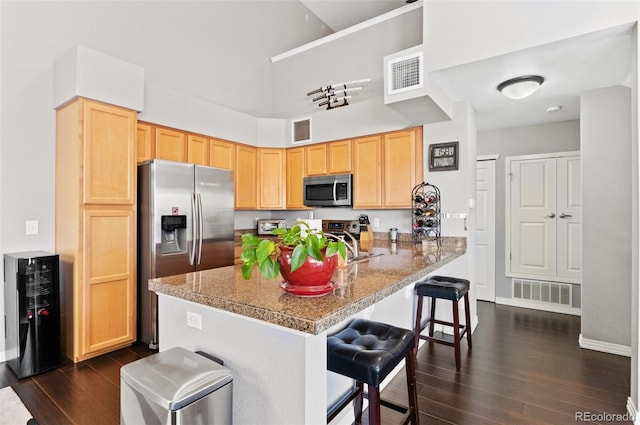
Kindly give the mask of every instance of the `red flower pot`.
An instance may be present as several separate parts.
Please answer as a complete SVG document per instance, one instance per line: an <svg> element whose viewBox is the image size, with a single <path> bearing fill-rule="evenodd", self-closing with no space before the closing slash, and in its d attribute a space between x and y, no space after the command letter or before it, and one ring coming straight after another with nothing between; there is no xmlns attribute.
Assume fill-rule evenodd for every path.
<svg viewBox="0 0 640 425"><path fill-rule="evenodd" d="M338 264L338 256L334 255L326 258L324 261L318 261L310 257L307 258L304 264L293 272L291 272L291 258L294 248L280 244L280 253L276 259L280 265L280 272L289 286L306 287L312 286L313 287L327 286ZM321 249L323 256L325 255L325 249Z"/></svg>

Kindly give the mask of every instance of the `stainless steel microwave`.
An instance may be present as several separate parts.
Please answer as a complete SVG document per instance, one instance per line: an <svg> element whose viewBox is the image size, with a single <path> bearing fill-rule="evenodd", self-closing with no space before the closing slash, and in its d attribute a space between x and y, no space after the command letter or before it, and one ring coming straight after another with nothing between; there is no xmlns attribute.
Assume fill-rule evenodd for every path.
<svg viewBox="0 0 640 425"><path fill-rule="evenodd" d="M304 205L311 207L352 207L352 174L340 174L338 175L316 176L304 178Z"/></svg>

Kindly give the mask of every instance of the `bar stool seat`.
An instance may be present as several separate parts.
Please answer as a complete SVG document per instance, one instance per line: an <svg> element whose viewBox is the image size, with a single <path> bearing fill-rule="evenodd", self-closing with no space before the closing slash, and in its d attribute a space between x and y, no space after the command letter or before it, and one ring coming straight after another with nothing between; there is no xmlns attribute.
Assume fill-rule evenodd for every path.
<svg viewBox="0 0 640 425"><path fill-rule="evenodd" d="M460 347L460 339L466 335L469 350L472 350L472 337L469 328L470 324L469 291L470 280L446 276L432 276L415 284L415 290L418 297L415 327L414 331L416 335L415 344L416 352L418 348L419 339L421 339L454 347L456 368L460 369L461 364ZM444 321L436 319L436 299L451 300L453 305L453 322ZM434 336L434 327L436 323L453 327L453 342ZM431 297L431 307L430 316L423 324L422 319L423 297ZM458 302L464 298L465 314L465 323L460 325ZM422 335L422 331L428 326L429 328L428 335Z"/></svg>
<svg viewBox="0 0 640 425"><path fill-rule="evenodd" d="M404 423L419 424L415 377L414 332L382 323L363 319L356 319L346 328L327 338L327 369L355 380L355 384L351 391L327 410L327 423L354 399L354 412L357 424L361 423L364 383L368 386L367 397L369 401L369 425L380 424L380 404L405 414ZM380 384L391 371L403 360L406 360L406 370L409 404L408 408L380 399Z"/></svg>

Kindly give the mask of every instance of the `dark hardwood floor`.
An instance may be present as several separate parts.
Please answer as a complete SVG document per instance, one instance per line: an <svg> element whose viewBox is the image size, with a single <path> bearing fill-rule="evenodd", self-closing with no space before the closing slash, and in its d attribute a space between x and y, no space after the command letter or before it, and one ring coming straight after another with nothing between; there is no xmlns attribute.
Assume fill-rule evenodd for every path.
<svg viewBox="0 0 640 425"><path fill-rule="evenodd" d="M473 335L473 349L470 354L463 343L462 368L456 372L453 348L434 344L423 346L418 353L417 375L421 424L576 424L576 415L616 414L625 414L630 385L630 358L579 349L580 318L577 317L478 302L479 325ZM152 353L144 345L133 346L77 364L68 364L56 370L19 381L4 364L0 364L0 387L12 385L40 425L55 424L119 424L119 369L123 365ZM404 373L400 373L383 392L383 397L401 402L406 398ZM383 423L396 423L400 415L383 407ZM615 421L590 420L589 423L611 423Z"/></svg>

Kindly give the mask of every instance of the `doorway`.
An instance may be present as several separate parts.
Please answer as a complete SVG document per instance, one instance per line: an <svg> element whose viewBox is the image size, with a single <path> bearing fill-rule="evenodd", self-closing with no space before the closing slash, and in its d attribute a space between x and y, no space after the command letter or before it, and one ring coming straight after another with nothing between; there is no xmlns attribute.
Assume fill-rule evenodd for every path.
<svg viewBox="0 0 640 425"><path fill-rule="evenodd" d="M495 242L495 195L496 189L495 172L497 155L488 157L478 157L476 175L476 255L477 259L476 272L476 295L478 300L495 302L495 279L496 275L495 258L496 247Z"/></svg>

